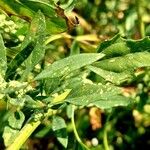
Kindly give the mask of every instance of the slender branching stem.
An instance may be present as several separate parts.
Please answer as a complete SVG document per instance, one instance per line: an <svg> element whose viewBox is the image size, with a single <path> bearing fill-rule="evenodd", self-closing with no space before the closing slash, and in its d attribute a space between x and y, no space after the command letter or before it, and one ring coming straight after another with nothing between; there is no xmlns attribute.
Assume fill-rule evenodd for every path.
<svg viewBox="0 0 150 150"><path fill-rule="evenodd" d="M74 107L76 106L72 105L73 109L72 116L71 115L71 120L73 128L74 133L77 141L78 141L81 146L87 150L90 150L82 141L80 138L75 125L74 114Z"/></svg>
<svg viewBox="0 0 150 150"><path fill-rule="evenodd" d="M139 27L140 37L143 38L145 37L145 26L143 21L142 16L141 6L142 0L135 0L136 4L136 7L138 19L138 23Z"/></svg>

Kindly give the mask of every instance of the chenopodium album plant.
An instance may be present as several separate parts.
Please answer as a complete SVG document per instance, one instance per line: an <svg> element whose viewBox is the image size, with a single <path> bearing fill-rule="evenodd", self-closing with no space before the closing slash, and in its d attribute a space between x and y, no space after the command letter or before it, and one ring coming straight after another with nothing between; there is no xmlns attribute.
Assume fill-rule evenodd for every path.
<svg viewBox="0 0 150 150"><path fill-rule="evenodd" d="M43 61L47 44L48 38L54 36L49 34L52 33L57 27L57 32L53 33L63 32L54 24L49 24L45 15L48 6L44 4L39 6L47 6L40 11L34 10L33 8L27 9L30 5L26 7L20 6L21 3L16 3L21 7L29 11L26 15L31 19L30 27L26 36L20 46L20 50L10 62L7 61L7 51L10 51L4 44L3 38L1 35L0 38L0 102L2 109L6 109L5 115L7 119L8 123L4 123L3 130L3 137L5 145L8 150L16 150L20 148L37 127L41 124L43 120L52 115L52 128L59 142L67 149L68 137L66 128L67 126L64 119L59 116L59 111L65 107L68 109L68 116L71 120L76 139L84 149L90 149L84 144L83 144L76 130L74 118L74 111L83 107L90 107L95 106L101 109L108 109L120 106L127 106L133 101L130 97L126 97L123 91L123 85L127 85L131 81L135 79L140 73L137 69L148 67L150 66L150 39L147 37L138 41L124 39L117 35L113 38L100 44L97 48L96 53L71 53L71 55L54 62L48 66L43 66ZM90 77L91 73L100 77L99 79L93 81ZM41 65L41 70L35 71L35 65ZM0 3L5 3L10 6L15 5L16 1L13 5L6 0ZM31 15L30 9L36 12ZM30 1L31 3L39 4L34 1ZM60 18L65 20L63 14ZM20 14L20 12L14 12L12 13ZM51 9L54 13L55 13L55 9ZM39 8L38 4L35 8ZM27 3L23 5L28 5Z"/></svg>

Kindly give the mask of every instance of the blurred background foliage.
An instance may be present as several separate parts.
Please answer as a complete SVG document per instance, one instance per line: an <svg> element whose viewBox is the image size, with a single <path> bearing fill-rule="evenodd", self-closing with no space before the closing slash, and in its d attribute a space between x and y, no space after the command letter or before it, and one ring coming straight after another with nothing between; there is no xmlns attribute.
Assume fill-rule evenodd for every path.
<svg viewBox="0 0 150 150"><path fill-rule="evenodd" d="M70 16L77 16L80 23L77 27L70 31L56 34L52 37L48 38L46 48L45 63L49 64L56 60L63 58L71 53L86 52L95 52L98 45L103 41L109 39L118 33L119 33L126 38L139 39L142 37L140 29L139 20L141 19L144 25L145 35L150 36L150 5L149 0L77 0L73 12L66 12L69 19L73 18ZM150 137L149 139L150 131L150 68L144 69L143 67L139 72L140 75L135 80L130 82L128 86L124 89L124 93L131 96L135 101L135 103L126 108L121 107L114 109L105 111L94 107L92 108L85 108L81 109L76 112L76 123L79 134L85 143L94 150L104 149L103 145L105 145L105 138L104 136L107 132L108 142L110 146L110 150L127 150L125 149L136 150L141 149L146 150L150 150ZM23 40L29 28L29 22L15 16L9 16L1 10L0 17L0 33L2 34L7 50L8 62L19 52L19 45ZM23 149L38 150L44 150L48 149L57 150L64 148L59 144L51 131L51 126L46 126L49 124L48 119L38 128L27 142ZM67 120L67 129L69 133L69 143L68 150L72 150L72 145L74 145L74 149L80 149L80 147L72 137L74 137L70 123L67 119L66 114L66 109L60 111L61 116ZM3 129L5 120L7 119L7 115L2 115L6 113L1 110L2 104L0 107L0 119L1 117L0 129ZM1 139L0 149L3 149L2 138ZM63 5L67 2L64 0L59 1ZM139 18L138 9L140 9L141 18ZM53 4L51 0L44 0L52 4ZM39 70L38 65L35 70L35 71Z"/></svg>

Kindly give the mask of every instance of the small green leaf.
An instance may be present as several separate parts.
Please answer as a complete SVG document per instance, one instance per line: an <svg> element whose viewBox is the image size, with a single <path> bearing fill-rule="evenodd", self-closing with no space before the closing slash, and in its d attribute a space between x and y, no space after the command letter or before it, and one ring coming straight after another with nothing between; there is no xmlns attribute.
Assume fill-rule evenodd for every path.
<svg viewBox="0 0 150 150"><path fill-rule="evenodd" d="M17 135L19 132L19 130L15 130L8 126L5 126L3 134L4 143L6 147L10 145L12 142L13 144L13 142L17 136Z"/></svg>
<svg viewBox="0 0 150 150"><path fill-rule="evenodd" d="M0 73L3 77L4 76L7 68L7 63L6 52L6 48L5 48L3 40L1 34L0 35Z"/></svg>
<svg viewBox="0 0 150 150"><path fill-rule="evenodd" d="M87 68L99 75L107 81L111 82L115 84L119 85L124 82L128 80L133 78L133 76L132 72L128 72L126 71L119 73L109 71L101 69L101 68L96 67L92 66L88 66Z"/></svg>
<svg viewBox="0 0 150 150"><path fill-rule="evenodd" d="M66 75L71 72L82 67L83 67L96 61L105 56L102 54L96 54L92 53L90 54L81 54L70 56L61 60L55 62L47 68L40 73L35 79L36 80L42 79L45 78L53 78L60 77L64 75Z"/></svg>
<svg viewBox="0 0 150 150"><path fill-rule="evenodd" d="M46 20L46 26L47 28L46 29L47 33L52 34L56 34L64 32L67 30L67 26L66 21L64 18L57 16L58 17L48 18Z"/></svg>
<svg viewBox="0 0 150 150"><path fill-rule="evenodd" d="M67 148L68 141L68 137L66 129L66 124L63 118L62 118L58 116L54 116L53 118L52 127L53 131L54 131L59 142L66 148Z"/></svg>
<svg viewBox="0 0 150 150"><path fill-rule="evenodd" d="M12 112L8 119L9 125L11 127L15 129L19 129L18 130L22 127L22 123L23 123L25 118L24 114L20 111L17 111L13 113Z"/></svg>
<svg viewBox="0 0 150 150"><path fill-rule="evenodd" d="M71 12L75 5L77 1L78 0L69 0L64 4L62 4L59 6L65 10L65 13Z"/></svg>
<svg viewBox="0 0 150 150"><path fill-rule="evenodd" d="M57 104L62 103L71 91L72 90L68 89L66 91L61 94L57 96L52 100L50 104L53 105Z"/></svg>
<svg viewBox="0 0 150 150"><path fill-rule="evenodd" d="M59 87L60 83L60 79L58 78L48 78L44 80L44 89L47 95L48 94L49 95L51 93Z"/></svg>
<svg viewBox="0 0 150 150"><path fill-rule="evenodd" d="M20 111L16 111L18 112L10 113L8 120L9 125L7 126L5 126L3 134L3 138L4 140L5 146L9 146L15 139L16 138L18 133L19 133L19 129L20 130L25 119L25 118L24 114Z"/></svg>
<svg viewBox="0 0 150 150"><path fill-rule="evenodd" d="M97 52L102 52L103 50L116 43L121 42L123 41L121 37L120 38L120 34L117 34L117 35L112 38L112 39L104 41L105 42L100 43L100 44L97 49Z"/></svg>
<svg viewBox="0 0 150 150"><path fill-rule="evenodd" d="M78 42L74 40L71 46L70 52L70 56L71 55L79 54L80 52L80 48Z"/></svg>
<svg viewBox="0 0 150 150"><path fill-rule="evenodd" d="M31 43L30 43L22 50L18 53L15 57L8 65L8 67L6 72L6 76L5 77L7 81L9 78L13 78L13 76L14 76L17 69L29 56L33 50L34 49L34 45L32 41Z"/></svg>
<svg viewBox="0 0 150 150"><path fill-rule="evenodd" d="M68 104L70 105L67 105L67 116L70 120L72 116L72 113L74 113L74 108L73 110L72 104Z"/></svg>

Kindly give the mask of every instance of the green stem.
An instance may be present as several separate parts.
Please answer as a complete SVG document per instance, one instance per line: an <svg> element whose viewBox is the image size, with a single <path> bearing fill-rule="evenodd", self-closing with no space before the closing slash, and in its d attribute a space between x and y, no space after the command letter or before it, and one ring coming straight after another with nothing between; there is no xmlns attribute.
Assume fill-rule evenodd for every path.
<svg viewBox="0 0 150 150"><path fill-rule="evenodd" d="M108 135L107 137L108 129L108 122L109 124L108 120L109 121L112 114L112 111L108 116L106 120L106 122L104 127L103 140L104 149L106 150L110 150L108 142Z"/></svg>
<svg viewBox="0 0 150 150"><path fill-rule="evenodd" d="M104 147L105 150L109 150L109 147L107 135L107 124L104 129L103 141Z"/></svg>
<svg viewBox="0 0 150 150"><path fill-rule="evenodd" d="M90 150L82 141L80 138L75 125L74 114L74 106L71 107L73 107L73 111L71 116L71 120L74 132L76 138L80 145L86 149L86 150Z"/></svg>
<svg viewBox="0 0 150 150"><path fill-rule="evenodd" d="M34 122L32 121L33 122L28 122L22 129L19 133L19 134L12 144L5 150L19 150L21 147L25 142L28 138L39 125L40 125L41 121Z"/></svg>
<svg viewBox="0 0 150 150"><path fill-rule="evenodd" d="M142 18L141 5L142 1L141 0L137 0L135 1L136 3L136 7L138 19L139 29L141 38L144 38L145 36L145 26L143 21Z"/></svg>

